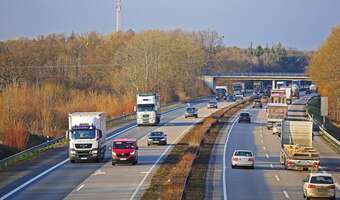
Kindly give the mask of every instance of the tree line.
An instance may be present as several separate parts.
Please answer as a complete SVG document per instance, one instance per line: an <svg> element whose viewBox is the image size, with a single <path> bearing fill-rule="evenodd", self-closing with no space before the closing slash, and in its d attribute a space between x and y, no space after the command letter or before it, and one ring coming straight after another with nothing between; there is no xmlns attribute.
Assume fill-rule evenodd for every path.
<svg viewBox="0 0 340 200"><path fill-rule="evenodd" d="M328 118L335 124L340 127L340 58L340 26L336 26L338 27L333 28L328 38L316 52L312 58L308 72L312 78L313 82L314 82L318 85L321 95L328 97Z"/></svg>

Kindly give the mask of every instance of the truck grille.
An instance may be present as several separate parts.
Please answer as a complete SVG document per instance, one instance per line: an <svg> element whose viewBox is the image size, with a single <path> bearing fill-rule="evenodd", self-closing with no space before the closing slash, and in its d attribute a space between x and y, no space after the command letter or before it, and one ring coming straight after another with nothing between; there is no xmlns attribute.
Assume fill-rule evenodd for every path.
<svg viewBox="0 0 340 200"><path fill-rule="evenodd" d="M90 151L77 151L78 156L81 157L88 157L90 155Z"/></svg>
<svg viewBox="0 0 340 200"><path fill-rule="evenodd" d="M75 146L77 149L81 149L90 148L92 147L92 144L75 144Z"/></svg>
<svg viewBox="0 0 340 200"><path fill-rule="evenodd" d="M149 115L148 114L144 114L143 117L144 118L149 118Z"/></svg>

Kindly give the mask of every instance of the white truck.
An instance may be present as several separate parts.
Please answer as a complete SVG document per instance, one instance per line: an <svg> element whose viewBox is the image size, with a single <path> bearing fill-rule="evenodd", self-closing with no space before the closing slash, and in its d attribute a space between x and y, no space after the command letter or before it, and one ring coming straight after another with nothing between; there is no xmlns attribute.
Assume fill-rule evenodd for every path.
<svg viewBox="0 0 340 200"><path fill-rule="evenodd" d="M275 122L276 123L282 123L283 120L286 119L288 112L288 108L287 104L283 103L269 103L268 102L266 112L267 110L267 129L269 129L273 128Z"/></svg>
<svg viewBox="0 0 340 200"><path fill-rule="evenodd" d="M282 127L281 142L280 159L280 163L285 166L286 169L318 171L320 165L320 161L319 154L316 149L312 147L312 121L284 121Z"/></svg>
<svg viewBox="0 0 340 200"><path fill-rule="evenodd" d="M215 87L216 93L216 100L226 100L227 98L228 93L228 89L227 86L217 86Z"/></svg>
<svg viewBox="0 0 340 200"><path fill-rule="evenodd" d="M69 128L66 132L69 140L69 158L72 164L73 163L79 160L93 160L99 162L104 159L105 152L106 148L105 144L106 132L106 113L102 112L76 112L69 114Z"/></svg>
<svg viewBox="0 0 340 200"><path fill-rule="evenodd" d="M245 83L241 82L235 82L231 84L233 85L232 86L234 95L240 95L244 96L245 90Z"/></svg>
<svg viewBox="0 0 340 200"><path fill-rule="evenodd" d="M299 94L300 90L298 85L297 84L293 84L291 88L292 94L292 98L297 98L298 99L299 98Z"/></svg>
<svg viewBox="0 0 340 200"><path fill-rule="evenodd" d="M136 111L137 125L156 125L160 122L161 116L160 107L161 109L160 102L160 95L159 95L155 93L139 93L141 94L137 94L137 102Z"/></svg>

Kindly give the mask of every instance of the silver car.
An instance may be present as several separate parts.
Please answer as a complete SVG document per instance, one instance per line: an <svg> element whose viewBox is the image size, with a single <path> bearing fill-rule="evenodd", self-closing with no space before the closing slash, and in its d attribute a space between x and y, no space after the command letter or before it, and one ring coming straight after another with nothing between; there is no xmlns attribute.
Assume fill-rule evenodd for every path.
<svg viewBox="0 0 340 200"><path fill-rule="evenodd" d="M252 151L246 150L235 150L232 157L231 162L231 167L234 168L239 166L246 167L254 168L255 161L255 157Z"/></svg>
<svg viewBox="0 0 340 200"><path fill-rule="evenodd" d="M307 178L303 180L303 196L305 199L316 198L328 198L334 200L335 200L336 196L335 191L335 185L333 179L331 175L326 173L310 173Z"/></svg>
<svg viewBox="0 0 340 200"><path fill-rule="evenodd" d="M213 108L217 109L218 108L217 101L209 101L207 105L208 110L209 108Z"/></svg>
<svg viewBox="0 0 340 200"><path fill-rule="evenodd" d="M185 112L185 118L189 117L193 117L197 118L198 116L198 112L196 108L194 107L188 107Z"/></svg>

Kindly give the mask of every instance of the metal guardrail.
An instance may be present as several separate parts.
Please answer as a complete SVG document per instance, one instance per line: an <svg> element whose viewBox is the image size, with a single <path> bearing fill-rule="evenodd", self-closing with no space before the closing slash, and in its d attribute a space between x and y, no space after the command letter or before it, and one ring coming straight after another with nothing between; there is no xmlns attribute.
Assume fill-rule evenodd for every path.
<svg viewBox="0 0 340 200"><path fill-rule="evenodd" d="M306 108L306 111L309 118L313 123L313 127L315 123L316 127L317 126L320 131L319 130L319 134L321 131L321 135L323 135L327 137L333 144L337 146L338 149L340 149L340 141L335 138L328 132L324 128L317 120L313 118L309 112L309 109ZM308 102L314 98L318 96L312 96L308 101Z"/></svg>
<svg viewBox="0 0 340 200"><path fill-rule="evenodd" d="M63 136L54 139L43 143L39 145L30 148L13 155L8 157L1 160L0 161L0 169L6 168L11 164L25 159L32 156L53 145L62 142L67 137ZM130 121L136 119L135 112L131 113L129 113L125 115L120 116L107 120L109 127L113 127L118 124ZM162 107L161 110L163 112L173 109L178 109L186 106L186 104L181 102L176 102ZM199 98L194 98L190 100L188 100L192 102L199 101L210 97L197 97Z"/></svg>
<svg viewBox="0 0 340 200"><path fill-rule="evenodd" d="M32 156L37 153L41 152L43 149L48 148L53 145L62 142L64 139L65 141L65 136L62 136L49 141L48 141L36 146L30 148L13 155L8 157L1 160L0 161L0 169L6 168L11 164L25 159Z"/></svg>

